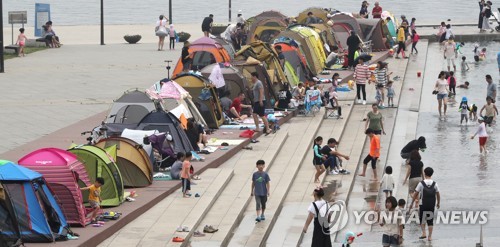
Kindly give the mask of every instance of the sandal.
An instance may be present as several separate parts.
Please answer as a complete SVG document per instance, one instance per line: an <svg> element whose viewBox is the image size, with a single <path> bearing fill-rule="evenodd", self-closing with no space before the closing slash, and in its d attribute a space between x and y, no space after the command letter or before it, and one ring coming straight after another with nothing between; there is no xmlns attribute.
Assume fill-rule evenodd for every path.
<svg viewBox="0 0 500 247"><path fill-rule="evenodd" d="M184 239L179 237L175 237L171 240L174 242L183 242L184 240Z"/></svg>
<svg viewBox="0 0 500 247"><path fill-rule="evenodd" d="M197 175L196 175L191 178L194 180L201 180L201 178Z"/></svg>

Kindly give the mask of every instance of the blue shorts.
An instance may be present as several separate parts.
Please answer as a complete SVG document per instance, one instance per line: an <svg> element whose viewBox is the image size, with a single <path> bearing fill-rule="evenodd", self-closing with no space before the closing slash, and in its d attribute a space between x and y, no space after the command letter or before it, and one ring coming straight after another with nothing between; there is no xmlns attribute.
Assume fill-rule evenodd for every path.
<svg viewBox="0 0 500 247"><path fill-rule="evenodd" d="M437 94L437 99L440 100L448 97L448 94Z"/></svg>
<svg viewBox="0 0 500 247"><path fill-rule="evenodd" d="M386 246L399 246L399 236L397 235L392 235L383 234L382 241L383 245Z"/></svg>

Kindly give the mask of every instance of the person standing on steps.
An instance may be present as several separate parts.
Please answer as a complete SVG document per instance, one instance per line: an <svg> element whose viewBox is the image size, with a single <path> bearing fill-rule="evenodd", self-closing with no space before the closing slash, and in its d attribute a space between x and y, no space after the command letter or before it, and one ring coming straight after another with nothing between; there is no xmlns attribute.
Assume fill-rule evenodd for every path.
<svg viewBox="0 0 500 247"><path fill-rule="evenodd" d="M357 91L356 95L358 104L361 103L361 92L363 97L364 98L362 102L364 106L366 103L366 83L369 79L371 74L368 67L364 62L364 60L361 56L359 59L358 57L359 63L355 68L354 75L354 77Z"/></svg>
<svg viewBox="0 0 500 247"><path fill-rule="evenodd" d="M443 71L441 71L436 82L434 92L432 92L437 94L438 106L439 115L440 121L442 118L442 109L444 106L444 116L446 119L447 104L449 91L448 88L448 83L446 79L446 73Z"/></svg>
<svg viewBox="0 0 500 247"><path fill-rule="evenodd" d="M303 233L307 233L308 228L311 222L314 220L314 224L313 237L311 247L331 247L332 245L331 239L328 219L330 215L328 208L328 204L323 198L325 194L323 188L316 188L313 193L314 198L314 202L312 202L308 209L308 216L306 220L305 224L303 228Z"/></svg>
<svg viewBox="0 0 500 247"><path fill-rule="evenodd" d="M201 27L205 37L209 37L209 33L210 34L213 22L213 14L211 14L207 17L205 17L202 23Z"/></svg>
<svg viewBox="0 0 500 247"><path fill-rule="evenodd" d="M354 57L355 53L358 49L359 46L361 42L359 38L354 31L350 31L350 36L348 37L346 42L348 47L348 64L349 70L357 65L354 62Z"/></svg>
<svg viewBox="0 0 500 247"><path fill-rule="evenodd" d="M376 135L372 129L368 128L369 129L366 129L365 133L370 139L370 151L363 161L363 172L357 175L365 177L366 173L367 165L370 161L373 171L374 181L378 181L376 168L377 160L379 159L380 155L380 140L378 136Z"/></svg>
<svg viewBox="0 0 500 247"><path fill-rule="evenodd" d="M406 42L406 33L407 23L405 22L403 22L398 29L397 34L398 47L395 59L399 59L399 54L401 53L403 58L407 58L409 57L405 56Z"/></svg>
<svg viewBox="0 0 500 247"><path fill-rule="evenodd" d="M384 128L383 121L383 117L382 113L378 110L378 106L375 102L375 104L372 104L372 111L368 112L366 120L365 129L372 129L376 135L386 134Z"/></svg>
<svg viewBox="0 0 500 247"><path fill-rule="evenodd" d="M427 238L430 242L432 239L433 225L435 208L440 209L440 194L438 186L436 182L432 180L432 176L435 171L430 167L426 167L424 170L424 180L417 185L415 193L413 195L413 200L420 200L419 213L419 218L421 226L422 231L422 235L418 239L423 239ZM425 227L426 223L428 227L428 235L426 234Z"/></svg>
<svg viewBox="0 0 500 247"><path fill-rule="evenodd" d="M264 124L264 133L267 135L271 133L266 115L265 116L265 111L266 99L264 93L264 87L262 82L258 78L258 72L251 72L251 80L253 84L253 117L256 128L256 132L260 132L259 117L260 116Z"/></svg>

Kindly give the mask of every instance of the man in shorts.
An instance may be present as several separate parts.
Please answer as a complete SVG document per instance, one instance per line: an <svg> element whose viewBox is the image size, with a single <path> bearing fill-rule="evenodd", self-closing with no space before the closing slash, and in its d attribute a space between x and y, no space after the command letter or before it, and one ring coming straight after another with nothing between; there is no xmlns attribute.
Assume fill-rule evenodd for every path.
<svg viewBox="0 0 500 247"><path fill-rule="evenodd" d="M489 75L489 74L485 76L486 82L488 83L487 90L487 97L489 97L492 99L492 103L494 103L496 102L497 94L497 87L496 83L493 82L491 75Z"/></svg>
<svg viewBox="0 0 500 247"><path fill-rule="evenodd" d="M256 132L260 132L259 117L260 116L264 124L264 131L266 135L271 132L265 112L266 99L264 93L264 86L262 82L258 78L258 72L252 72L251 75L252 76L251 80L253 84L253 115L254 121L256 128Z"/></svg>
<svg viewBox="0 0 500 247"><path fill-rule="evenodd" d="M452 38L450 39L445 43L444 48L444 57L447 61L447 64L448 72L450 72L450 68L451 64L453 64L454 72L456 72L456 68L455 59L457 58L458 54L456 49L456 45Z"/></svg>
<svg viewBox="0 0 500 247"><path fill-rule="evenodd" d="M363 162L363 172L357 175L365 177L366 173L367 165L370 161L373 170L374 180L378 180L377 177L376 166L378 158L379 160L380 154L380 140L377 134L376 136L373 130L369 128L365 130L365 134L370 138L370 151L368 155L366 157Z"/></svg>

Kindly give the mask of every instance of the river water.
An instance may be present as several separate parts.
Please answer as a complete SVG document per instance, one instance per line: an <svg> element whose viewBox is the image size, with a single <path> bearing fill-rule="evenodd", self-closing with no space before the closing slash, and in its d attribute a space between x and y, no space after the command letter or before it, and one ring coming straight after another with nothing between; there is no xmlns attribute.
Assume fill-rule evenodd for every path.
<svg viewBox="0 0 500 247"><path fill-rule="evenodd" d="M437 23L444 20L476 22L479 10L475 0L443 0L439 1L433 0L407 1L393 0L381 0L380 4L383 8L399 15L404 14L409 18L415 17L419 23ZM351 0L346 1L317 0L313 1L293 0L275 0L271 1L253 0L240 1L232 0L232 6L233 22L238 10L243 10L244 17L251 17L265 10L278 10L288 16L295 16L308 7L317 6L336 9L347 12L359 12L362 1ZM122 0L105 0L105 24L144 24L155 23L160 14L168 14L168 0L142 0L138 1ZM55 25L86 25L99 24L100 0L45 0L41 3L48 3L51 7L51 18ZM228 22L228 6L229 0L172 0L173 10L173 23L198 23L206 16L211 13L215 16L215 22ZM35 1L7 0L3 2L4 25L8 26L7 17L7 11L28 11L28 22L30 26L34 24L34 15ZM369 8L371 10L375 1L369 1L372 3Z"/></svg>

